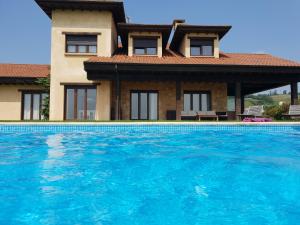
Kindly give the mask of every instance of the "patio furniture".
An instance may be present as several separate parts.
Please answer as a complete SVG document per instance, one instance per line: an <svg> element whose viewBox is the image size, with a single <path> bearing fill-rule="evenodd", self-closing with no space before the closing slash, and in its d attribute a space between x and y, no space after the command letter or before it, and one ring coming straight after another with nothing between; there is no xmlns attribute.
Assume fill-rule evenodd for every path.
<svg viewBox="0 0 300 225"><path fill-rule="evenodd" d="M201 120L202 119L204 118L211 119L209 118L216 119L216 121L219 121L219 117L216 113L215 111L199 111L198 113L197 111L197 116L200 122Z"/></svg>
<svg viewBox="0 0 300 225"><path fill-rule="evenodd" d="M239 114L236 116L238 116L242 119L246 117L255 117L253 118L261 117L263 116L264 108L264 106L262 105L260 106L250 106L249 108L245 109L244 113L243 114Z"/></svg>
<svg viewBox="0 0 300 225"><path fill-rule="evenodd" d="M228 113L226 112L216 112L217 117L218 115L219 120L228 120Z"/></svg>
<svg viewBox="0 0 300 225"><path fill-rule="evenodd" d="M289 109L289 113L288 114L284 114L283 116L288 117L292 118L290 119L300 118L300 105L290 105Z"/></svg>
<svg viewBox="0 0 300 225"><path fill-rule="evenodd" d="M176 120L176 110L167 110L166 115L166 119L169 120Z"/></svg>
<svg viewBox="0 0 300 225"><path fill-rule="evenodd" d="M183 120L185 118L195 120L197 116L197 113L193 111L182 111L181 114L181 120Z"/></svg>

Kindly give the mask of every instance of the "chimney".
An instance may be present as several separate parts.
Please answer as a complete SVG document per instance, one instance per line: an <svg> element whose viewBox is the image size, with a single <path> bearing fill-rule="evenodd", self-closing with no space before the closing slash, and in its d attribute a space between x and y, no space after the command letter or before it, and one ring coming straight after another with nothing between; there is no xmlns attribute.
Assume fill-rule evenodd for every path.
<svg viewBox="0 0 300 225"><path fill-rule="evenodd" d="M175 19L173 22L173 29L176 30L177 26L180 24L185 24L186 21L183 19Z"/></svg>

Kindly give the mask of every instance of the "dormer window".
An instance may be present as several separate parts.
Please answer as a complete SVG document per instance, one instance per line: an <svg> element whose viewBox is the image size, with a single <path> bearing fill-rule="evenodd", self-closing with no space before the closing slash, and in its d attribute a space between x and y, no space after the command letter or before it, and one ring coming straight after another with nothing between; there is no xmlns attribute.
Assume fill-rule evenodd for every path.
<svg viewBox="0 0 300 225"><path fill-rule="evenodd" d="M91 54L96 54L97 52L97 35L66 35L66 53L72 53Z"/></svg>
<svg viewBox="0 0 300 225"><path fill-rule="evenodd" d="M133 54L136 55L157 55L157 47L158 43L157 38L150 38L152 37L146 38L143 37L143 38L137 37L139 38L133 38Z"/></svg>
<svg viewBox="0 0 300 225"><path fill-rule="evenodd" d="M191 38L190 41L190 51L191 56L213 56L214 54L214 40L212 39L205 39Z"/></svg>

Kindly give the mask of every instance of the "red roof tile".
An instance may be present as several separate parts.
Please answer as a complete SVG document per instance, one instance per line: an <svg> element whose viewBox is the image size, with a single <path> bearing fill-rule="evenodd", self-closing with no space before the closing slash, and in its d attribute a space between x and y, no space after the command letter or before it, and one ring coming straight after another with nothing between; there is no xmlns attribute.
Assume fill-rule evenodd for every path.
<svg viewBox="0 0 300 225"><path fill-rule="evenodd" d="M50 66L48 65L43 65L23 64L0 64L0 77L13 78L40 78L49 76L50 72Z"/></svg>
<svg viewBox="0 0 300 225"><path fill-rule="evenodd" d="M114 56L110 57L93 57L88 60L88 62L101 63L108 63L131 64L171 64L200 65L225 65L248 66L267 66L300 67L300 63L280 58L267 54L250 54L228 53L220 53L220 58L202 57L195 57L187 58L183 56L168 49L163 52L163 57L144 56L133 56L131 57L127 55L126 51L119 49Z"/></svg>

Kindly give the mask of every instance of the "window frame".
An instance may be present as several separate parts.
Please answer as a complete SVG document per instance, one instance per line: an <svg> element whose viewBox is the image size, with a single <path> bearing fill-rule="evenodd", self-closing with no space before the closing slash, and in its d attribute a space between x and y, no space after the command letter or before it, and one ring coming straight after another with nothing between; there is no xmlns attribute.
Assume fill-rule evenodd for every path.
<svg viewBox="0 0 300 225"><path fill-rule="evenodd" d="M212 109L212 92L210 91L184 91L183 96L183 111L184 109L184 95L187 94L191 95L190 98L190 111L194 111L193 106L193 95L195 94L199 94L199 103L200 111L202 111L202 94L206 94L208 99L207 98L208 107L208 111L211 111Z"/></svg>
<svg viewBox="0 0 300 225"><path fill-rule="evenodd" d="M159 120L159 91L157 90L131 90L130 93L130 120L137 121L142 120L141 117L141 94L147 94L147 119L145 120L150 120L150 107L149 95L152 94L157 94L157 120ZM133 119L132 116L132 94L138 94L138 119Z"/></svg>
<svg viewBox="0 0 300 225"><path fill-rule="evenodd" d="M98 51L98 35L96 34L78 34L66 33L65 36L65 54L74 54L79 55L77 54L86 55L97 55ZM75 44L68 44L68 38L69 36L86 37L95 37L96 39L96 44L92 43L94 42L85 41L87 42L86 44L82 44L78 43L76 45L76 41L75 42L74 40ZM75 51L73 52L69 52L68 49L69 46L73 46L75 47ZM96 48L96 51L94 52L90 52L89 49L92 46ZM85 52L80 52L79 49L82 46L86 47L85 48ZM77 42L81 42L79 41L77 41Z"/></svg>
<svg viewBox="0 0 300 225"><path fill-rule="evenodd" d="M43 94L48 94L49 97L49 93L45 92L47 91L39 90L22 90L21 99L21 120L24 121L38 121L42 120L42 112L41 114L43 107ZM39 94L40 95L39 108L39 118L38 120L34 120L33 117L33 110L34 96L35 94ZM30 107L30 120L25 120L24 117L25 98L25 96L26 94L30 94L31 95L30 100L31 98Z"/></svg>
<svg viewBox="0 0 300 225"><path fill-rule="evenodd" d="M64 120L67 121L80 121L78 118L77 108L78 104L78 97L77 99L79 89L84 89L85 96L84 101L84 117L83 121L88 120L87 117L87 109L88 103L87 90L90 89L95 89L96 91L96 105L95 110L97 113L97 85L65 85L64 88ZM74 109L73 107L74 113L74 119L67 119L67 103L68 105L67 93L68 89L74 89Z"/></svg>
<svg viewBox="0 0 300 225"><path fill-rule="evenodd" d="M132 47L133 55L136 56L157 56L158 54L158 42L159 36L131 36L132 40L132 44L133 48ZM148 47L140 48L136 48L135 45L135 41L138 40L154 40L156 41L155 54L148 54L148 53L147 49L151 49ZM144 50L144 54L138 54L136 53L136 49L142 49Z"/></svg>
<svg viewBox="0 0 300 225"><path fill-rule="evenodd" d="M193 37L189 37L190 41L190 56L193 57L214 57L215 47L215 38L209 38ZM192 42L193 40L202 41L211 41L212 43L212 54L210 55L204 55L203 52L203 46L207 46L206 45L202 45L196 46L200 48L200 55L196 55L192 54Z"/></svg>

